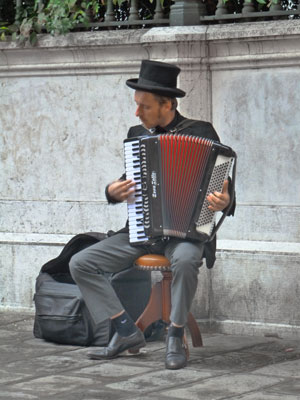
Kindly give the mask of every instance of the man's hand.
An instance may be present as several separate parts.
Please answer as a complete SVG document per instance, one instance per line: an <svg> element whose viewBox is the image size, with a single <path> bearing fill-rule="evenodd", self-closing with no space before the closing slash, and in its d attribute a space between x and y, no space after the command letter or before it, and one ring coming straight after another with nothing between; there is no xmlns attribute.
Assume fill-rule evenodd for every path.
<svg viewBox="0 0 300 400"><path fill-rule="evenodd" d="M108 186L108 194L115 200L119 202L122 202L126 200L134 193L135 189L135 182L129 179L128 179L124 181L119 180L112 183Z"/></svg>
<svg viewBox="0 0 300 400"><path fill-rule="evenodd" d="M229 205L230 201L230 196L228 190L229 180L225 180L223 187L222 192L223 193L217 192L212 193L207 196L207 199L210 204L208 208L213 211L221 211L225 209Z"/></svg>

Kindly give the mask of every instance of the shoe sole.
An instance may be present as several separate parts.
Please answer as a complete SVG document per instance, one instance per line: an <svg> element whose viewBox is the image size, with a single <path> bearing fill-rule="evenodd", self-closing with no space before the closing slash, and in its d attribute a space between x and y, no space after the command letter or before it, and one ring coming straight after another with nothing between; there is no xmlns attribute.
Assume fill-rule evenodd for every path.
<svg viewBox="0 0 300 400"><path fill-rule="evenodd" d="M127 349L128 353L133 354L138 354L141 348L145 347L146 346L146 342L145 344L136 346L131 348Z"/></svg>
<svg viewBox="0 0 300 400"><path fill-rule="evenodd" d="M141 348L146 346L146 343L142 343L127 349L121 350L123 351L114 355L108 356L110 355L91 355L87 354L87 355L89 359L100 360L108 360L116 358L125 353L128 352L131 354L138 354Z"/></svg>
<svg viewBox="0 0 300 400"><path fill-rule="evenodd" d="M175 367L169 366L165 364L165 368L171 370L176 370L184 368L188 365L187 364L186 362L184 365L177 367L177 366Z"/></svg>

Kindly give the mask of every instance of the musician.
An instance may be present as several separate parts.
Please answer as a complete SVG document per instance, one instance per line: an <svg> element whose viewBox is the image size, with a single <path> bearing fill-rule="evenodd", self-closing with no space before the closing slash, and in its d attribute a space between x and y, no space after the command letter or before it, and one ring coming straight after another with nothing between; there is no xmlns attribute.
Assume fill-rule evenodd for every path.
<svg viewBox="0 0 300 400"><path fill-rule="evenodd" d="M83 250L72 257L70 264L70 271L81 292L95 323L99 323L110 318L116 331L107 347L100 348L89 352L88 356L92 359L110 359L116 357L125 350L133 348L137 349L146 345L143 333L138 329L120 302L104 273L116 273L133 266L135 260L142 255L150 253L163 254L170 260L173 278L171 287L172 305L170 318L171 322L167 336L165 365L167 369L179 369L185 367L187 362L186 354L183 344L184 329L196 290L198 278L198 271L204 256L209 269L213 266L215 258L215 241L205 245L201 242L170 237L158 239L153 245L132 246L129 242L128 225L124 229L102 241ZM177 110L177 97L182 97L186 94L177 87L177 77L180 71L178 67L170 64L146 60L141 63L139 79L128 79L126 85L135 90L134 95L136 110L135 114L143 124L129 128L128 137L173 132L185 119ZM106 196L109 203L125 202L135 189L135 183L124 176L106 186ZM209 122L197 121L179 133L203 137L219 141L217 133ZM222 211L230 205L230 198L227 180L221 193L217 192L211 194L207 197L212 211ZM227 213L233 215L234 207Z"/></svg>

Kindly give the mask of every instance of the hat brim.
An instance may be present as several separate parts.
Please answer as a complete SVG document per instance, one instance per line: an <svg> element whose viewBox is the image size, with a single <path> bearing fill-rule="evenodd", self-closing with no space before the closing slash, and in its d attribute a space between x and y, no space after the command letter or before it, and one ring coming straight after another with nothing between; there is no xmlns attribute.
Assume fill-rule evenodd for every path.
<svg viewBox="0 0 300 400"><path fill-rule="evenodd" d="M157 86L150 85L138 84L138 79L130 79L126 81L126 85L133 89L137 90L144 91L164 96L173 98L174 97L184 97L186 93L183 91L179 89L175 88L169 88Z"/></svg>

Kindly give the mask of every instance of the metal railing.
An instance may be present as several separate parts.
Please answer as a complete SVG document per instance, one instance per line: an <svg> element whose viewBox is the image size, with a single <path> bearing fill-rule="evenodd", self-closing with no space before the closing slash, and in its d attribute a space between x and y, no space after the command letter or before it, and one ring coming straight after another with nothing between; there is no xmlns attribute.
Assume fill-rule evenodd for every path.
<svg viewBox="0 0 300 400"><path fill-rule="evenodd" d="M81 30L86 29L90 30L111 29L134 28L145 28L155 26L175 26L194 25L214 23L239 22L258 20L286 19L299 18L300 12L300 0L175 0L171 2L171 0L126 0L121 4L113 0L99 0L100 12L96 15L91 14L87 25L78 24L74 30ZM15 0L15 20L20 22L21 18L21 10L24 10L32 0ZM43 5L47 4L47 0L39 0L39 8L42 9ZM0 7L0 21L3 20Z"/></svg>
<svg viewBox="0 0 300 400"><path fill-rule="evenodd" d="M300 5L298 2L288 1L270 1L269 3L262 1L259 3L254 0L249 0L236 4L235 6L229 1L225 3L223 0L218 0L218 1L214 15L200 15L200 23L219 22L238 22L258 20L290 19L295 18L299 18L300 12Z"/></svg>

